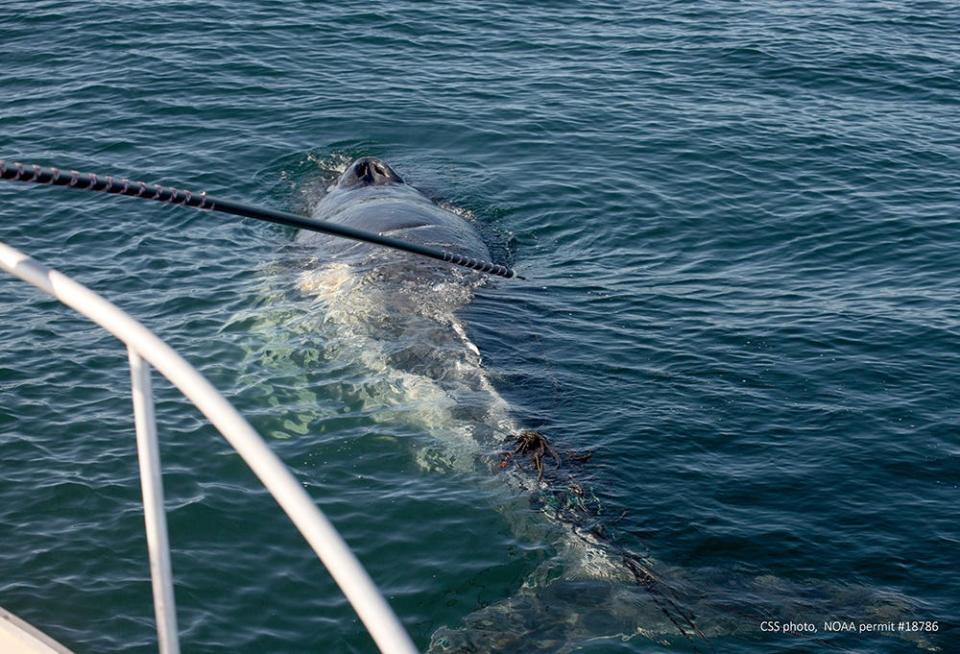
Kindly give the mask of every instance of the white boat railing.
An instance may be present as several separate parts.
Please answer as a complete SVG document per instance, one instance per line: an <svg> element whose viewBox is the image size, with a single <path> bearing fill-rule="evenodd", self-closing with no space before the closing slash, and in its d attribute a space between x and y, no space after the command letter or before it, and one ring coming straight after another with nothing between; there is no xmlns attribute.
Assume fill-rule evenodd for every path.
<svg viewBox="0 0 960 654"><path fill-rule="evenodd" d="M99 325L127 345L131 371L134 414L151 576L160 654L180 654L153 400L150 378L150 366L156 369L175 386L204 414L249 466L293 522L327 568L382 652L386 654L410 654L417 651L398 619L344 540L289 470L241 415L206 379L170 347L137 321L102 297L66 276L41 264L0 241L0 268L47 293Z"/></svg>

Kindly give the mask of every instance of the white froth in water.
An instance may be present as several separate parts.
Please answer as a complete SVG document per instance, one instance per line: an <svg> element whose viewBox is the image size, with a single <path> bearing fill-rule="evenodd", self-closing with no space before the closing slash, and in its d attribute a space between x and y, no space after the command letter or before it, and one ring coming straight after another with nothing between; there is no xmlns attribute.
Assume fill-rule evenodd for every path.
<svg viewBox="0 0 960 654"><path fill-rule="evenodd" d="M481 365L479 349L469 339L465 327L454 312L472 299L473 287L456 279L426 280L406 279L387 285L375 275L356 273L348 264L323 264L298 274L298 289L320 303L329 354L363 365L375 381L367 386L364 401L376 421L403 423L414 427L432 436L435 444L416 453L417 462L428 468L474 469L482 452L478 430L500 435L516 431L505 401L493 387ZM456 415L465 404L472 404L483 425Z"/></svg>
<svg viewBox="0 0 960 654"><path fill-rule="evenodd" d="M327 193L331 184L335 182L346 170L353 158L343 153L321 156L315 153L308 153L300 165L292 170L284 170L280 172L280 178L289 185L289 189L293 194L291 204L294 211L309 215L319 202Z"/></svg>

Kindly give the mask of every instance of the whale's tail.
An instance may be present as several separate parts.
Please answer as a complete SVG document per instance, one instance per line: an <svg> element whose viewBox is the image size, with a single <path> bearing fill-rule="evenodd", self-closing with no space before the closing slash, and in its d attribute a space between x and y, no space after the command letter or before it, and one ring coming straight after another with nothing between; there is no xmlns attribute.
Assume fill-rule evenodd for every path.
<svg viewBox="0 0 960 654"><path fill-rule="evenodd" d="M441 627L432 635L429 651L433 654L535 652L566 653L590 643L615 640L625 641L648 634L660 642L690 642L689 637L677 632L673 626L665 623L659 607L649 601L650 597L628 586L609 582L560 579L536 590L525 588L515 595L470 614L458 628ZM710 651L704 647L696 651Z"/></svg>
<svg viewBox="0 0 960 654"><path fill-rule="evenodd" d="M771 636L760 625L793 623L816 626L815 632L797 632L793 637L806 639L811 649L842 649L843 634L824 633L824 624L841 617L849 624L892 624L918 616L918 607L903 595L864 586L822 581L789 581L768 575L753 576L715 569L685 570L657 564L664 577L652 578L652 562L628 553L620 561L609 558L610 552L595 550L586 556L586 564L574 564L569 554L543 566L529 577L516 594L467 614L458 625L442 627L433 632L429 654L511 654L517 652L552 653L617 651L612 644L644 639L673 650L705 654L722 650L723 643L764 640ZM886 635L909 641L917 650L941 651L926 633L892 631ZM621 574L625 568L632 580Z"/></svg>
<svg viewBox="0 0 960 654"><path fill-rule="evenodd" d="M641 555L616 549L571 530L559 555L542 565L528 577L516 594L472 612L456 627L443 626L432 635L429 652L436 654L531 652L569 652L587 645L646 638L665 644L683 645L684 651L697 652L713 651L693 612L688 607L682 591L655 576L652 563Z"/></svg>

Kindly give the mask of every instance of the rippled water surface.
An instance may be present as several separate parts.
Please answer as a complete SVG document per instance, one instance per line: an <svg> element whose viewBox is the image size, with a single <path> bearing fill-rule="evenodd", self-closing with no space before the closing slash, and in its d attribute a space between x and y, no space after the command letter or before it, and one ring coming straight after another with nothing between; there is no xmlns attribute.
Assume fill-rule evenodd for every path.
<svg viewBox="0 0 960 654"><path fill-rule="evenodd" d="M954 2L681 2L529 4L343 2L328 6L262 1L245 3L129 2L9 4L0 16L0 157L133 177L308 214L332 176L356 155L381 156L423 192L476 221L497 261L515 266L526 279L489 281L458 314L517 425L546 433L558 450L594 453L571 473L597 500L593 515L607 542L647 558L661 581L620 601L569 567L536 581L561 551L565 529L506 481L518 471L426 465L423 456L450 430L429 420L440 399L410 390L377 366L303 281L318 264L286 228L117 197L0 183L0 239L86 283L145 322L212 380L258 428L352 545L421 648L444 648L444 633L480 639L484 619L504 637L485 651L659 652L956 651L959 646L960 314L960 11ZM156 651L124 351L117 342L23 284L0 278L0 602L80 653ZM325 571L236 454L164 380L156 381L180 624L184 652L371 652L372 643ZM826 634L823 622L835 619L867 623L919 619L939 622L935 635ZM667 596L705 635L686 638L650 608ZM760 629L763 620L814 622L820 633L788 636Z"/></svg>

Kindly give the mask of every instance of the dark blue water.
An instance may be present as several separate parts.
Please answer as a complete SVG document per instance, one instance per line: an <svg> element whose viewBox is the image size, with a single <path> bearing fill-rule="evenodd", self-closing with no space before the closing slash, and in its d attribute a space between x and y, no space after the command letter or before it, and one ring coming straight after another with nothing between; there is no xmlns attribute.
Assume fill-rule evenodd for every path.
<svg viewBox="0 0 960 654"><path fill-rule="evenodd" d="M332 176L356 155L382 156L410 182L478 223L497 260L515 266L527 281L491 281L459 315L518 424L547 433L557 448L595 453L573 473L596 497L609 541L648 557L667 591L707 636L686 639L651 618L641 592L630 639L612 613L593 585L533 584L539 607L504 611L492 625L509 636L499 651L908 652L959 647L960 423L960 8L949 2L734 2L536 5L495 3L211 3L11 3L0 17L0 157L134 177L307 214ZM291 262L292 230L133 200L5 184L0 187L0 238L96 289L154 329L211 379L258 428L344 534L422 649L442 627L457 631L486 607L506 607L558 552L563 526L517 529L544 516L487 471L429 471L416 458L444 428L426 429L390 404L389 378L336 350L321 307L297 280L314 262ZM21 283L3 279L0 290L0 603L80 652L150 652L155 645L124 348L110 338ZM182 643L187 652L370 652L374 647L324 569L235 454L165 382L156 380ZM824 632L825 620L866 622L937 621L937 633L886 635ZM761 630L763 619L814 623L818 634L789 635Z"/></svg>

